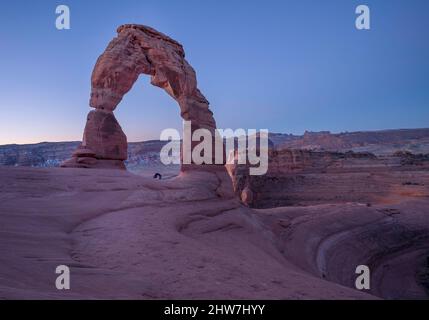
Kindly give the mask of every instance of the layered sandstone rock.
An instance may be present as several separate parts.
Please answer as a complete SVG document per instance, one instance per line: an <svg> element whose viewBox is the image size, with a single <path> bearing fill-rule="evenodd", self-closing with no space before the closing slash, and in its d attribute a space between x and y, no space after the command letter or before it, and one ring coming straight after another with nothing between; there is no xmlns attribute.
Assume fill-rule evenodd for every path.
<svg viewBox="0 0 429 320"><path fill-rule="evenodd" d="M228 171L232 179L236 196L241 199L242 203L250 207L263 208L286 206L314 205L332 203L358 202L370 205L375 203L386 202L397 196L412 195L417 194L421 196L426 194L424 176L419 177L413 173L417 170L428 170L429 164L424 155L410 157L409 159L421 159L407 161L404 156L386 157L377 157L370 153L334 152L270 148L269 153L268 173L264 175L258 176L249 174L249 165L228 165Z"/></svg>
<svg viewBox="0 0 429 320"><path fill-rule="evenodd" d="M127 139L113 113L111 112L97 109L88 113L87 121L84 132L82 143L73 154L72 159L68 160L61 165L64 167L82 167L89 168L93 167L104 168L113 168L126 169L123 161L127 159Z"/></svg>
<svg viewBox="0 0 429 320"><path fill-rule="evenodd" d="M129 24L117 28L118 36L111 41L105 51L98 59L93 72L91 81L92 85L90 106L96 109L89 114L84 134L82 145L71 160L65 162L63 166L69 167L92 166L97 167L100 162L90 159L115 161L115 168L117 162L127 159L126 137L114 116L113 112L121 101L123 97L133 86L140 74L146 74L151 76L151 83L163 89L178 102L183 120L192 121L192 132L200 128L204 128L214 133L216 125L207 100L198 89L195 71L186 60L182 45L169 37L149 27L141 25ZM90 149L90 156L86 151Z"/></svg>
<svg viewBox="0 0 429 320"><path fill-rule="evenodd" d="M88 118L83 137L83 145L93 151L96 158L114 160L127 160L127 139L113 113L97 109L89 113Z"/></svg>

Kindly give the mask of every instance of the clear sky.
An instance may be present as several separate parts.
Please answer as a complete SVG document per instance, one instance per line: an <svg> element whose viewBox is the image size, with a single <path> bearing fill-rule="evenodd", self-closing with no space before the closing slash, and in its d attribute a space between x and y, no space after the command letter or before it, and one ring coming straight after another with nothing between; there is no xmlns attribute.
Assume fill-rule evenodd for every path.
<svg viewBox="0 0 429 320"><path fill-rule="evenodd" d="M187 59L197 72L199 87L210 102L219 128L266 128L270 131L301 134L306 131L330 130L334 132L379 129L429 127L429 0L423 0L185 0L139 0L103 1L66 0L44 1L0 1L0 144L51 141L80 140L89 108L90 78L95 61L115 35L117 26L126 23L139 23L151 26L181 42L185 48ZM116 115L130 141L157 139L164 128L181 128L178 106L165 92L150 85L148 77L143 75L118 107ZM371 31L360 31L355 28L355 7L364 3L371 8ZM71 30L58 31L55 27L55 7L60 4L69 5L71 12Z"/></svg>

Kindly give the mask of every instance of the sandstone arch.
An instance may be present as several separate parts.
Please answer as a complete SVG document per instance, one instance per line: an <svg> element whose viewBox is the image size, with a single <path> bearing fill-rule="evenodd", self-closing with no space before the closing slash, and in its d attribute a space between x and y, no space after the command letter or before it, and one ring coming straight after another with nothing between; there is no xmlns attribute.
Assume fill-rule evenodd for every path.
<svg viewBox="0 0 429 320"><path fill-rule="evenodd" d="M209 103L197 87L196 75L194 70L185 59L185 53L181 44L167 36L145 25L128 24L121 26L117 29L118 36L111 41L102 55L98 58L92 74L91 83L92 87L91 91L90 106L96 110L89 112L81 146L75 151L72 158L64 163L63 167L104 167L125 168L123 161L127 159L127 139L113 113L125 94L129 91L137 80L140 74L151 75L151 84L164 89L171 97L177 101L180 108L180 114L184 120L192 121L192 131L200 128L204 128L214 132L216 125L213 114L209 108Z"/></svg>

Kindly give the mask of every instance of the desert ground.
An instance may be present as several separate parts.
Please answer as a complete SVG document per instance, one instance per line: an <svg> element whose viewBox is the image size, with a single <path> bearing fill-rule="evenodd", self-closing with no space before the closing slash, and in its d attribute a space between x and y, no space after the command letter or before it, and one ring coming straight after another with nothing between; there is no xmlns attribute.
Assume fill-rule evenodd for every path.
<svg viewBox="0 0 429 320"><path fill-rule="evenodd" d="M388 175L381 173L378 179L389 178L398 182L381 201L373 201L370 205L356 201L255 209L244 206L232 192L231 179L224 169L186 171L161 180L153 179L149 174L136 174L124 170L0 167L0 245L1 251L0 276L0 299L286 299L423 299L428 297L429 215L429 171L406 171ZM371 289L365 292L354 289L355 267L366 263L371 269ZM55 268L59 265L70 266L71 290L57 290L55 286ZM413 180L414 184L400 183Z"/></svg>

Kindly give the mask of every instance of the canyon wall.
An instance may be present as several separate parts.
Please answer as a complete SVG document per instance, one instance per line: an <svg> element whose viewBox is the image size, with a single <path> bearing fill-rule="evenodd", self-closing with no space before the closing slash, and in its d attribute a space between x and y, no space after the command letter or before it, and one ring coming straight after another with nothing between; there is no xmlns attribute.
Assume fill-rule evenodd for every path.
<svg viewBox="0 0 429 320"><path fill-rule="evenodd" d="M421 192L425 193L429 187L427 180L427 175L413 175L409 177L411 173L420 172L429 172L429 155L415 155L408 153L397 153L391 156L377 157L370 153L336 152L284 149L275 149L271 148L269 152L269 165L267 174L262 176L255 176L249 175L249 165L238 165L230 166L229 171L232 178L235 192L244 204L257 208L266 208L284 206L290 206L313 205L325 203L334 203L357 202L369 205L385 201L406 189L412 194Z"/></svg>

